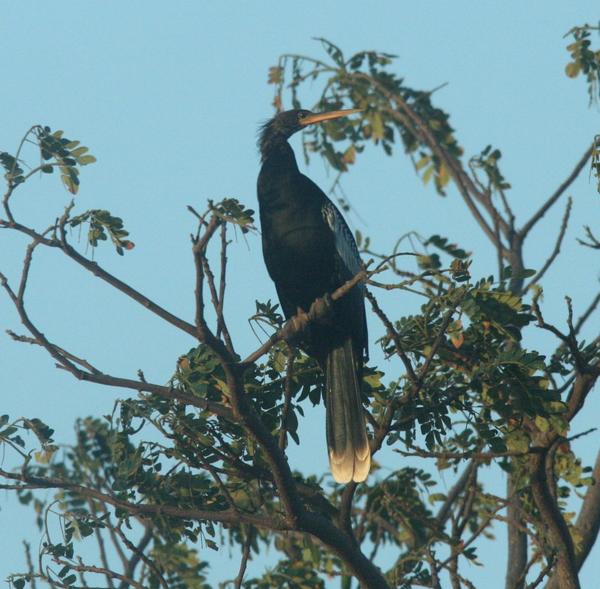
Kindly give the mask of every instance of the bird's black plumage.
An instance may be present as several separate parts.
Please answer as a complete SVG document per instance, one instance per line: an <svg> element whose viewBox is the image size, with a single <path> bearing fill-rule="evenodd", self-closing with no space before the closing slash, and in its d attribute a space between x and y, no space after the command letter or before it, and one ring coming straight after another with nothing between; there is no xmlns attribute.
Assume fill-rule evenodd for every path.
<svg viewBox="0 0 600 589"><path fill-rule="evenodd" d="M354 238L340 212L317 185L299 171L295 157L287 139L305 125L348 114L353 111L316 115L306 110L294 110L278 114L261 129L259 144L263 164L258 179L258 193L264 258L269 273L275 284L280 302L287 319L301 310L307 311L316 299L334 291L361 270L361 261ZM358 284L345 296L333 303L330 322L311 325L303 342L304 350L318 361L326 376L327 439L332 473L337 482L362 481L367 477L370 465L370 453L360 395L362 366L368 355L368 346L364 302L364 287Z"/></svg>

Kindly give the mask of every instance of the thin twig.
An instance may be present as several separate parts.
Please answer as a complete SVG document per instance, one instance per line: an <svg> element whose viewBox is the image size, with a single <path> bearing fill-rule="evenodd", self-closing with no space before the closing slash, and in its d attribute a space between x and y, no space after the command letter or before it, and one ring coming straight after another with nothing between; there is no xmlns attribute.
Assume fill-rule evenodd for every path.
<svg viewBox="0 0 600 589"><path fill-rule="evenodd" d="M30 589L36 589L36 584L34 570L33 562L31 552L31 545L27 541L23 540L24 547L28 572L30 576Z"/></svg>
<svg viewBox="0 0 600 589"><path fill-rule="evenodd" d="M548 576L555 564L555 559L550 558L544 567L540 571L538 575L535 580L531 583L527 585L527 589L534 589L540 585L544 579Z"/></svg>
<svg viewBox="0 0 600 589"><path fill-rule="evenodd" d="M86 369L91 373L97 375L102 375L101 371L96 368L86 360L81 358L54 344L53 345L56 350L62 355L70 360ZM26 343L32 345L43 346L43 344L35 338L23 335L18 335L9 329L5 331L13 340L22 343Z"/></svg>
<svg viewBox="0 0 600 589"><path fill-rule="evenodd" d="M451 509L457 499L463 491L471 477L471 473L476 466L476 461L472 459L467 466L459 478L447 494L446 499L438 511L435 519L441 527L443 527L451 513Z"/></svg>
<svg viewBox="0 0 600 589"><path fill-rule="evenodd" d="M100 559L104 568L109 570L109 565L103 536L100 528L96 527L94 531L97 542L100 555ZM88 503L91 512L95 517L97 512L93 501L89 498ZM111 576L106 576L106 581L110 589L114 589L114 584Z"/></svg>
<svg viewBox="0 0 600 589"><path fill-rule="evenodd" d="M522 243L527 235L536 224L545 214L558 200L575 180L583 169L590 158L594 150L594 144L592 144L584 153L577 163L572 171L556 190L529 220L517 233L518 240Z"/></svg>
<svg viewBox="0 0 600 589"><path fill-rule="evenodd" d="M569 196L560 228L554 248L550 256L539 271L535 275L527 286L524 287L523 291L524 293L535 284L539 282L546 272L550 267L559 254L560 250L566 231L572 207L572 198Z"/></svg>
<svg viewBox="0 0 600 589"><path fill-rule="evenodd" d="M137 565L140 560L152 571L159 582L164 589L169 589L168 585L157 566L148 558L144 552L146 548L152 539L153 535L152 530L152 525L148 523L143 524L145 527L144 534L136 546L128 539L122 530L120 521L118 526L114 527L114 530L118 535L123 543L133 554L132 558L128 561L125 574L129 576L133 576ZM127 589L127 584L122 581L118 589Z"/></svg>
<svg viewBox="0 0 600 589"><path fill-rule="evenodd" d="M57 564L68 565L71 570L82 573L86 572L99 574L117 579L138 589L145 589L143 585L124 575L103 567L80 564L74 564L72 562L56 557L54 559ZM67 585L60 581L53 579L53 582L58 586L67 589L73 585Z"/></svg>
<svg viewBox="0 0 600 589"><path fill-rule="evenodd" d="M598 306L600 302L600 293L599 291L592 300L590 304L586 310L579 318L575 326L574 331L575 334L578 334L585 323L590 316L595 310Z"/></svg>
<svg viewBox="0 0 600 589"><path fill-rule="evenodd" d="M396 352L404 364L408 376L412 383L417 383L417 377L411 362L405 352L399 335L391 322L387 316L382 310L373 294L368 289L365 295L371 304L373 310L382 322L387 332L388 337L395 343Z"/></svg>
<svg viewBox="0 0 600 589"><path fill-rule="evenodd" d="M415 449L412 451L406 451L398 449L394 450L403 456L411 457L414 456L426 458L431 458L451 460L462 460L470 458L479 461L488 461L496 458L529 456L529 454L538 453L546 450L533 446L524 451L487 452L474 452L427 451L420 449Z"/></svg>
<svg viewBox="0 0 600 589"><path fill-rule="evenodd" d="M224 305L226 282L227 258L227 248L228 244L227 237L227 223L222 223L220 233L221 241L220 264L220 279L218 299L219 305L217 312L222 321L222 326L220 321L217 330L217 337L219 337L223 326L225 324L223 313L224 313Z"/></svg>
<svg viewBox="0 0 600 589"><path fill-rule="evenodd" d="M237 576L234 582L234 589L241 589L248 562L250 555L250 551L252 539L252 528L250 527L246 531L244 544L243 545L242 556L239 571Z"/></svg>
<svg viewBox="0 0 600 589"><path fill-rule="evenodd" d="M227 348L230 353L235 354L233 347L232 341L229 334L222 311L222 306L217 291L215 281L215 277L213 273L208 260L206 256L202 253L201 258L204 274L206 276L211 296L211 300L217 319L217 338L221 332Z"/></svg>

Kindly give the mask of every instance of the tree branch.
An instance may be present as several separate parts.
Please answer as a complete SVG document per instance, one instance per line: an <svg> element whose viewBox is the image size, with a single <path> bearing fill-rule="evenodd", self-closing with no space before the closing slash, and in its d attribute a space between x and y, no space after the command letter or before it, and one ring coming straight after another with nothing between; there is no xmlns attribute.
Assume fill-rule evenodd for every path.
<svg viewBox="0 0 600 589"><path fill-rule="evenodd" d="M435 518L441 529L442 528L451 514L451 509L457 499L464 490L468 482L471 480L472 472L477 466L475 459L472 459L468 464L459 478L447 494L446 499L440 508Z"/></svg>
<svg viewBox="0 0 600 589"><path fill-rule="evenodd" d="M575 559L577 570L580 570L590 553L600 531L600 451L597 455L595 464L592 475L593 483L586 493L576 522L575 527L581 537L579 548L576 552ZM560 580L555 573L546 585L546 589L561 589Z"/></svg>
<svg viewBox="0 0 600 589"><path fill-rule="evenodd" d="M274 516L269 517L240 512L230 508L225 510L204 510L167 505L157 505L141 503L131 503L99 491L95 489L53 477L41 477L19 473L12 473L0 468L0 475L6 479L20 482L23 485L0 484L0 489L65 489L87 498L91 498L101 502L126 511L132 514L141 516L164 515L175 518L202 521L209 521L233 525L250 524L262 529L283 531L290 528Z"/></svg>
<svg viewBox="0 0 600 589"><path fill-rule="evenodd" d="M79 380L91 382L108 386L131 389L141 392L150 392L167 399L179 401L211 412L227 419L233 419L230 409L218 403L206 400L179 392L171 388L147 382L112 376L102 373L95 369L88 371L78 368L77 364L92 366L87 362L51 343L39 330L30 319L26 311L23 299L18 297L10 286L6 277L0 271L0 284L6 291L16 308L22 323L34 338L23 340L17 335L18 340L36 344L44 348L58 363L59 367L64 368ZM25 290L23 285L27 278L34 247L29 247L27 253L19 291L22 295Z"/></svg>
<svg viewBox="0 0 600 589"><path fill-rule="evenodd" d="M442 147L431 132L429 127L400 96L392 92L370 75L362 73L353 73L355 78L364 80L375 88L390 102L396 105L399 110L389 109L387 114L404 126L410 127L445 165L454 179L458 190L470 211L491 242L504 253L504 248L501 242L498 242L495 232L483 216L474 201L477 200L486 210L492 219L496 218L502 230L506 235L509 231L509 226L495 208L491 200L479 192L477 188L460 163Z"/></svg>
<svg viewBox="0 0 600 589"><path fill-rule="evenodd" d="M538 283L550 267L560 252L561 245L565 235L572 207L572 198L569 197L557 239L553 250L550 256L546 261L541 269L537 272L528 285L524 287L523 292L525 292L532 287L533 284Z"/></svg>
<svg viewBox="0 0 600 589"><path fill-rule="evenodd" d="M128 561L125 572L126 576L132 577L140 560L144 562L152 571L164 589L169 589L167 584L159 570L155 565L144 553L144 551L152 539L152 525L148 523L145 526L144 534L136 546L125 536L120 526L115 527L114 530L119 536L121 540L125 545L133 554L132 558ZM123 582L119 585L119 589L127 589L127 584Z"/></svg>
<svg viewBox="0 0 600 589"><path fill-rule="evenodd" d="M239 570L238 574L234 582L234 589L241 589L248 562L250 555L250 551L252 539L252 530L251 528L246 531L246 536L245 540L243 544L242 556Z"/></svg>
<svg viewBox="0 0 600 589"><path fill-rule="evenodd" d="M274 345L283 340L290 341L298 338L308 326L311 322L321 320L323 313L327 313L324 305L316 304L319 299L313 303L308 313L298 314L288 320L285 325L271 336L265 343L238 364L243 369L247 368L271 349ZM370 271L362 270L332 293L330 297L331 301L336 301L344 296L355 286L359 283L364 282L374 273L381 270Z"/></svg>
<svg viewBox="0 0 600 589"><path fill-rule="evenodd" d="M522 243L531 230L546 213L559 199L575 180L583 169L590 158L594 150L594 143L584 152L584 153L570 174L549 198L545 202L540 208L525 224L517 233L517 240Z"/></svg>

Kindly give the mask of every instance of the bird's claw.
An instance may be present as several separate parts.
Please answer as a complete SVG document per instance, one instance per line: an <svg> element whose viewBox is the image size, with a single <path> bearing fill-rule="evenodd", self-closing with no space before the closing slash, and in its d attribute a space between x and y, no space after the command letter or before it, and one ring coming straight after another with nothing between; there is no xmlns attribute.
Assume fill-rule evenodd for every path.
<svg viewBox="0 0 600 589"><path fill-rule="evenodd" d="M322 297L315 299L311 306L309 311L309 315L310 319L320 323L326 322L330 319L332 307L332 303L331 296L327 293Z"/></svg>
<svg viewBox="0 0 600 589"><path fill-rule="evenodd" d="M333 303L329 294L326 294L322 297L318 298L312 303L308 313L298 307L296 315L290 318L284 327L283 338L287 341L293 341L299 339L306 330L311 322L320 323L329 323Z"/></svg>
<svg viewBox="0 0 600 589"><path fill-rule="evenodd" d="M299 339L307 327L310 321L308 314L300 309L298 309L297 314L290 318L284 326L284 331L283 338L287 341L293 342L295 340Z"/></svg>
<svg viewBox="0 0 600 589"><path fill-rule="evenodd" d="M299 311L291 320L294 326L295 331L299 332L299 333L305 330L310 320L308 314L303 311Z"/></svg>

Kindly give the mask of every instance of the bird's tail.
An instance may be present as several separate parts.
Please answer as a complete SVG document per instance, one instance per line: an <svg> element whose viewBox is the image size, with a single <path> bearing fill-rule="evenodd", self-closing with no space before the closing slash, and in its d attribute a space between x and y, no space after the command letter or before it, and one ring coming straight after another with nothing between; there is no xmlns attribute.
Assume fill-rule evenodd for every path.
<svg viewBox="0 0 600 589"><path fill-rule="evenodd" d="M330 466L334 479L341 484L351 481L360 482L365 480L369 473L371 457L362 406L356 354L351 338L347 338L344 343L329 352L326 359L326 419L327 441Z"/></svg>

